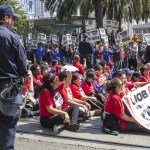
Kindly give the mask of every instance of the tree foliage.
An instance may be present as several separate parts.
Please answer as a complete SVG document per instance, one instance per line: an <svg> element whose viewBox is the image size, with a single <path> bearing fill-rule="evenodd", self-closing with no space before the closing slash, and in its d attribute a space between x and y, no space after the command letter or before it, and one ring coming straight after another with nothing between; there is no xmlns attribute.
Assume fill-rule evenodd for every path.
<svg viewBox="0 0 150 150"><path fill-rule="evenodd" d="M17 28L17 32L21 34L23 34L25 29L26 21L26 15L25 17L24 12L21 7L20 8L18 4L20 4L15 0L5 0L1 3L3 4L7 4L11 5L16 13L20 15L19 19L18 17L16 24L15 22L15 27Z"/></svg>

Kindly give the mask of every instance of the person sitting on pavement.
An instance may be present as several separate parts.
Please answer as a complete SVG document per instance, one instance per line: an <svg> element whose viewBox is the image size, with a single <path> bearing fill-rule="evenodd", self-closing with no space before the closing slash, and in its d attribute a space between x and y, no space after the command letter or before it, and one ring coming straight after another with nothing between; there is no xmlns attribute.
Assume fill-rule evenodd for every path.
<svg viewBox="0 0 150 150"><path fill-rule="evenodd" d="M127 108L127 107L124 106L122 99L122 93L124 90L124 83L120 80L115 78L115 79L112 80L107 82L105 86L106 88L107 93L109 93L109 94L105 102L104 108L103 127L103 132L111 134L116 134L117 136L117 132L114 132L119 130L123 132L129 131L142 132L150 133L150 130L148 130L143 127L132 117Z"/></svg>
<svg viewBox="0 0 150 150"><path fill-rule="evenodd" d="M87 102L79 100L79 99L73 97L72 92L69 86L64 87L66 86L62 87L64 88L59 88L59 92L61 95L63 99L63 103L62 108L64 110L70 106L72 105L76 105L79 106L79 116L83 121L88 119L89 117L87 116L89 113L90 108L91 108L90 104L87 103ZM66 71L64 71L59 74L59 80L61 85L62 82L66 82L67 80L71 80L67 82L71 82L72 74L68 74L68 72ZM86 117L87 119L85 119Z"/></svg>
<svg viewBox="0 0 150 150"><path fill-rule="evenodd" d="M77 121L79 113L79 107L75 105L73 105L68 108L64 110L62 110L63 99L59 92L58 93L59 89L57 88L61 88L63 87L65 83L61 83L63 84L59 85L59 80L57 76L51 73L47 73L43 78L43 84L41 88L40 89L40 94L39 98L40 106L40 122L42 126L42 127L49 128L54 128L55 125L64 125L66 129L73 131L75 131L79 129L79 124L77 124Z"/></svg>
<svg viewBox="0 0 150 150"><path fill-rule="evenodd" d="M70 87L73 97L81 101L85 102L92 101L94 103L97 101L95 97L89 96L86 95L83 90L81 86L82 78L82 76L80 74L76 73L75 72L72 76L72 80L70 86ZM90 115L93 116L100 116L102 111L101 108L99 109L95 109L94 111L90 111Z"/></svg>
<svg viewBox="0 0 150 150"><path fill-rule="evenodd" d="M88 101L93 109L95 109L99 108L103 109L103 104L104 102L102 96L93 83L96 78L96 76L94 72L87 72L85 81L82 83L82 88L84 92L87 96L91 96L96 98L96 101L95 102L91 101Z"/></svg>
<svg viewBox="0 0 150 150"><path fill-rule="evenodd" d="M83 61L84 63L82 67L82 64L80 62L80 56L79 55L75 55L74 58L74 62L71 64L75 67L79 69L78 70L77 72L83 76L84 76L84 70L86 67L86 61L85 57Z"/></svg>
<svg viewBox="0 0 150 150"><path fill-rule="evenodd" d="M141 75L140 82L146 82L150 81L149 72L150 71L148 67L147 66L143 66L140 68L140 72L142 76Z"/></svg>

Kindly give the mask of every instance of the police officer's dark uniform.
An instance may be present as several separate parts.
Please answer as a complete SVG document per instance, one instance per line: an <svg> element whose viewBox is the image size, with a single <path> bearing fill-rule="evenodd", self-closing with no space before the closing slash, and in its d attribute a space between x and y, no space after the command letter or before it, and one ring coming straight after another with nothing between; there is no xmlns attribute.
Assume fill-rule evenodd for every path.
<svg viewBox="0 0 150 150"><path fill-rule="evenodd" d="M19 40L18 35L15 34L8 29L5 24L1 22L3 16L14 17L18 17L18 16L10 5L1 5L0 8L0 56L0 93L5 87L9 86L10 82L13 81L21 76L24 76L27 71L26 62L26 56L23 48ZM16 131L16 126L17 122L19 119L20 115L19 113L14 116L8 116L0 111L0 150L13 150L14 148L15 135Z"/></svg>
<svg viewBox="0 0 150 150"><path fill-rule="evenodd" d="M91 44L87 39L88 36L87 33L84 33L83 36L84 40L79 43L79 50L81 63L83 64L83 59L86 58L86 64L87 62L86 66L87 64L87 70L89 68L93 68L93 48Z"/></svg>

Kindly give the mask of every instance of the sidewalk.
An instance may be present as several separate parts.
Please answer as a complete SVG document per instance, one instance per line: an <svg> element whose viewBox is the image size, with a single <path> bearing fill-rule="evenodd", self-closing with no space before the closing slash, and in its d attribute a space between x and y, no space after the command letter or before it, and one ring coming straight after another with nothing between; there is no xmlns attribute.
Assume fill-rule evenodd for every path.
<svg viewBox="0 0 150 150"><path fill-rule="evenodd" d="M104 142L114 143L121 144L130 145L134 145L148 147L150 148L150 137L149 135L131 134L122 134L122 133L117 136L110 135L102 133L101 129L102 125L101 119L98 117L93 117L89 120L83 123L80 128L77 132L72 132L65 130L56 135L51 129L48 129L42 128L39 122L39 117L33 117L35 118L21 119L20 120L18 124L17 129L18 132L22 132L34 134L38 134L44 136L56 136L64 138L69 138L82 139L91 141Z"/></svg>

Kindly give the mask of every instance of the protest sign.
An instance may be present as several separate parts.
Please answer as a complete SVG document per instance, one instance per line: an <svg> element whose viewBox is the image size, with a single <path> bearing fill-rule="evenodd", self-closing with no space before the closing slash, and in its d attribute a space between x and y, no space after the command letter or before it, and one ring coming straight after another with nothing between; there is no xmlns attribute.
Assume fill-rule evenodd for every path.
<svg viewBox="0 0 150 150"><path fill-rule="evenodd" d="M29 20L29 28L31 28L31 30L34 26L34 20Z"/></svg>
<svg viewBox="0 0 150 150"><path fill-rule="evenodd" d="M51 38L52 44L58 44L58 36L54 34L55 35L51 35Z"/></svg>
<svg viewBox="0 0 150 150"><path fill-rule="evenodd" d="M62 38L62 43L64 46L67 45L72 44L72 42L71 35L69 34L65 34L67 35L63 35Z"/></svg>
<svg viewBox="0 0 150 150"><path fill-rule="evenodd" d="M124 43L130 41L130 37L128 36L128 32L126 31L122 31L124 32L119 32L119 37L120 41Z"/></svg>
<svg viewBox="0 0 150 150"><path fill-rule="evenodd" d="M106 33L104 28L99 28L99 30L101 38L105 38L106 37Z"/></svg>
<svg viewBox="0 0 150 150"><path fill-rule="evenodd" d="M76 44L76 37L75 36L71 36L71 38L72 44Z"/></svg>
<svg viewBox="0 0 150 150"><path fill-rule="evenodd" d="M106 20L105 24L105 28L110 29L112 28L112 20Z"/></svg>
<svg viewBox="0 0 150 150"><path fill-rule="evenodd" d="M123 99L122 99L125 104L129 110L131 114L137 121L138 122L144 127L150 130L150 84L148 84L144 86L137 89L133 91L128 93L128 94L123 97Z"/></svg>
<svg viewBox="0 0 150 150"><path fill-rule="evenodd" d="M115 21L113 21L112 24L112 29L117 30L119 26L119 22Z"/></svg>
<svg viewBox="0 0 150 150"><path fill-rule="evenodd" d="M143 38L145 42L146 40L147 45L150 45L150 33L146 34L143 34Z"/></svg>
<svg viewBox="0 0 150 150"><path fill-rule="evenodd" d="M46 36L47 43L51 43L51 39L50 36Z"/></svg>
<svg viewBox="0 0 150 150"><path fill-rule="evenodd" d="M93 29L95 30L90 30L90 34L91 40L93 43L99 41L100 41L100 34L99 29Z"/></svg>
<svg viewBox="0 0 150 150"><path fill-rule="evenodd" d="M38 42L47 43L46 36L46 34L42 33L38 33L37 36L37 40Z"/></svg>

